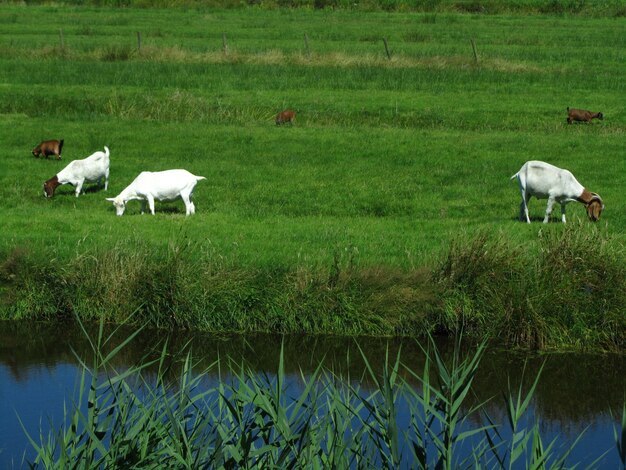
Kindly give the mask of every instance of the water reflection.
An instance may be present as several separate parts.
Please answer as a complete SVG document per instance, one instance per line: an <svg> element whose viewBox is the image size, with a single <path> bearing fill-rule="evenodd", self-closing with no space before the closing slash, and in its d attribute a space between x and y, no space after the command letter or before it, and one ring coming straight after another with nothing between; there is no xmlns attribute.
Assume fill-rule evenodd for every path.
<svg viewBox="0 0 626 470"><path fill-rule="evenodd" d="M481 401L491 399L486 409L497 423L506 419L502 396L511 386L514 392L522 381L525 388L530 386L541 366L545 363L533 406L545 431L574 437L591 424L586 445L591 446L601 442L603 451L611 444L614 420L608 410L621 411L626 389L626 359L624 355L559 354L523 355L493 347L487 351L474 384L475 399ZM219 358L231 358L236 362L245 361L253 371L271 373L276 372L281 345L284 349L285 371L296 382L301 373L306 376L323 361L326 367L341 375L368 385L368 378L359 346L375 371L380 371L387 356L393 361L400 350L402 362L416 372L424 368L424 353L416 341L407 339L358 338L301 336L278 337L273 335L191 335L187 332L164 333L145 330L115 357L114 365L121 368L157 357L167 341L172 378L176 378L181 357L189 351L198 362L197 369L202 370ZM85 334L77 325L7 322L0 322L0 398L4 403L1 416L17 412L31 431L37 430L40 420L50 413L60 420L63 401L74 389L79 362L76 355L89 364L91 360L91 347ZM7 449L25 449L27 444L17 421L3 418L3 425L0 431L0 466L5 467L9 461ZM132 330L121 330L106 347L110 350L130 334ZM446 355L451 354L453 345L447 340L438 340L438 348ZM405 370L403 377L416 386L415 380ZM88 327L90 337L96 337L97 327Z"/></svg>

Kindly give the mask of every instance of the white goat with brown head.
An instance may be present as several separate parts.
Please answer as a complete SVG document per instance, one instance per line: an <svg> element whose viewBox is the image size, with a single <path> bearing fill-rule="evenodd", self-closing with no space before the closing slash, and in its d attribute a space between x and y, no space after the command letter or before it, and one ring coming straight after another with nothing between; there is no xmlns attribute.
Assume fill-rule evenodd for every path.
<svg viewBox="0 0 626 470"><path fill-rule="evenodd" d="M566 204L572 201L578 201L585 205L589 219L594 222L598 220L604 207L602 200L598 194L589 191L578 182L571 172L541 161L527 161L511 179L517 178L522 196L522 201L520 207L520 220L530 223L528 211L528 201L533 196L539 199L548 199L546 212L543 222L548 224L553 207L556 202L560 203L562 223L566 223L565 210Z"/></svg>
<svg viewBox="0 0 626 470"><path fill-rule="evenodd" d="M72 184L75 188L75 194L77 198L80 194L83 186L85 182L100 182L104 179L104 186L105 192L108 188L110 157L109 149L105 146L103 151L97 151L85 159L72 161L62 170L43 184L44 196L49 197L53 197L57 187L63 184Z"/></svg>

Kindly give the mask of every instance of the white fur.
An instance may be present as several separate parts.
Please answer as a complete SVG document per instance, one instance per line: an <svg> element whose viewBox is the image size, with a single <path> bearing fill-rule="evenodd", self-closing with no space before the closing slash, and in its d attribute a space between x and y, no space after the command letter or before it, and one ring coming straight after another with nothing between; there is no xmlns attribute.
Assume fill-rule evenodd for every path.
<svg viewBox="0 0 626 470"><path fill-rule="evenodd" d="M565 207L568 202L575 201L582 195L585 189L576 179L571 172L541 161L527 161L511 179L517 178L522 196L522 200L520 208L520 218L530 224L528 209L528 200L533 196L539 199L548 199L546 213L543 222L548 223L554 204L558 202L561 206L562 222L566 223Z"/></svg>
<svg viewBox="0 0 626 470"><path fill-rule="evenodd" d="M114 198L107 198L107 200L113 202L118 216L123 215L125 208L126 202L130 200L142 200L142 214L145 210L145 205L147 201L152 215L155 215L154 200L165 201L173 200L179 197L184 201L187 215L195 214L195 207L191 199L194 188L197 182L206 178L202 176L196 176L183 169L175 169L158 172L143 172L138 175L133 182L122 191L119 195Z"/></svg>
<svg viewBox="0 0 626 470"><path fill-rule="evenodd" d="M71 162L62 170L56 175L60 184L70 184L75 186L75 193L77 198L80 195L84 182L99 182L104 178L105 182L104 186L105 192L108 188L109 170L110 161L109 157L110 153L108 148L104 146L105 152L98 151L86 158L81 160L75 160Z"/></svg>

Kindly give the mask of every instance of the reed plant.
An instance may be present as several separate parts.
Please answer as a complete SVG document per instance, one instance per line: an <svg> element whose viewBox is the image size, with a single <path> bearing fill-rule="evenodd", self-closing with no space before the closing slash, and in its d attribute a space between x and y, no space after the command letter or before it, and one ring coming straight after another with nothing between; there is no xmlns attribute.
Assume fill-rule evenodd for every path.
<svg viewBox="0 0 626 470"><path fill-rule="evenodd" d="M617 425L614 429L614 434L615 440L621 463L624 469L626 469L626 403L622 409L621 420L621 430Z"/></svg>
<svg viewBox="0 0 626 470"><path fill-rule="evenodd" d="M303 375L295 382L286 377L282 351L274 374L257 373L246 365L224 358L206 368L198 369L190 352L173 361L165 344L157 356L120 370L113 368L112 360L136 335L131 335L113 348L106 346L116 332L104 336L102 322L99 331L92 340L92 360L78 358L83 367L75 395L67 405L63 424L46 435L28 436L36 455L29 464L33 468L96 468L109 467L142 468L166 465L171 468L302 468L354 467L359 468L396 468L406 466L414 468L567 468L577 464L566 459L581 435L571 443L554 440L546 446L529 408L539 375L527 392L504 393L509 412L509 423L493 423L484 413L484 404L472 400L472 384L487 344L483 342L472 352L462 351L458 340L452 358L441 354L432 340L424 343L425 366L423 371L414 370L398 356L386 360L382 370L374 370L363 353L366 373L363 377L347 377L336 374L321 364L308 376ZM219 374L218 383L205 381L208 373Z"/></svg>

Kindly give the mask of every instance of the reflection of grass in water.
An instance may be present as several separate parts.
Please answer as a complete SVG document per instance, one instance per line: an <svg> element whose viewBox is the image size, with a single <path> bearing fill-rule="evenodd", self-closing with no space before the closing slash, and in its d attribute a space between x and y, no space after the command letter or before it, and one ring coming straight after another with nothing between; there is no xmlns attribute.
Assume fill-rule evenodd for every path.
<svg viewBox="0 0 626 470"><path fill-rule="evenodd" d="M367 373L371 388L362 388L354 378L339 376L321 365L306 378L303 374L301 390L295 390L287 385L282 350L275 374L257 374L243 363L217 361L202 373L192 372L195 363L190 353L183 360L176 380L164 379L168 373L167 345L158 358L118 372L110 363L121 350L135 339L134 333L106 355L100 352L113 336L104 337L102 323L98 335L90 340L95 354L91 366L84 364L78 396L68 409L62 426L48 435L29 439L37 454L33 464L48 468L66 468L71 466L119 468L161 466L184 468L281 467L392 468L407 464L415 468L456 468L480 464L486 468L532 467L548 462L564 463L572 447L558 442L547 443L542 440L538 425L525 417L540 374L526 393L510 391L507 399L508 421L505 425L472 425L468 418L481 412L484 404L467 406L477 368L485 350L484 342L463 359L459 341L451 358L444 360L432 340L424 346L426 361L422 371L401 363L399 354L394 358L387 357L381 370L374 370L366 360ZM398 407L401 400L407 403L410 422L408 429L402 429L398 421ZM204 372L217 369L225 379L213 386L203 383ZM416 389L400 377L404 369L422 385ZM472 454L462 453L461 447L467 448L471 438ZM157 368L156 375L145 374L147 367ZM501 437L512 431L511 441Z"/></svg>

